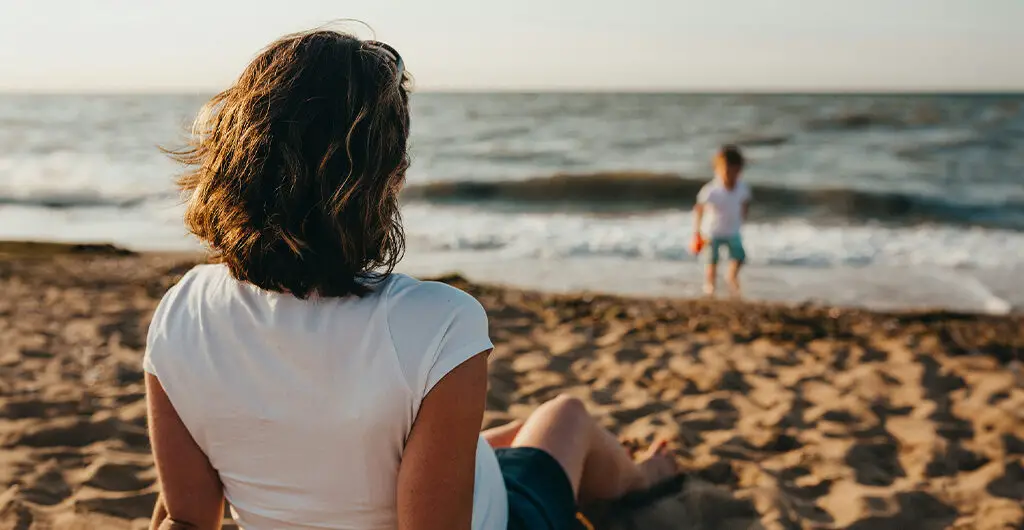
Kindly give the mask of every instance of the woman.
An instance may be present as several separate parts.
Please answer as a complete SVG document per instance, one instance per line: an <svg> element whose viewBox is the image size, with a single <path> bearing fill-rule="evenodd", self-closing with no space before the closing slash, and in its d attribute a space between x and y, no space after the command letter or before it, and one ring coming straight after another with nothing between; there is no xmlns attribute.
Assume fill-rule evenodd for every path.
<svg viewBox="0 0 1024 530"><path fill-rule="evenodd" d="M210 247L215 263L196 267L165 295L151 321L145 360L151 440L163 496L153 528L220 528L226 498L239 525L248 530L307 528L431 530L566 529L574 525L577 500L612 499L673 475L674 461L659 448L637 465L613 436L598 426L578 400L562 397L543 405L525 421L480 434L487 382L487 357L491 349L484 310L472 297L452 287L391 273L404 248L397 199L408 163L408 81L400 54L385 44L330 31L313 31L284 37L266 48L245 70L234 86L214 97L196 122L192 147L175 155L191 169L179 182L189 197L185 218L186 226Z"/></svg>

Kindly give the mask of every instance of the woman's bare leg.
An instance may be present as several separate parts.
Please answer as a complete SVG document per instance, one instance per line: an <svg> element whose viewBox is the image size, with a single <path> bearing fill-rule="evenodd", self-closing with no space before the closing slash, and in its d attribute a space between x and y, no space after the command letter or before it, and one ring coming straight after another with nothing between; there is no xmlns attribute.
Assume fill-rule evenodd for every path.
<svg viewBox="0 0 1024 530"><path fill-rule="evenodd" d="M674 458L666 452L662 443L648 454L646 460L639 463L635 462L626 449L615 436L600 426L578 399L567 396L560 396L538 408L526 421L512 443L512 447L536 447L552 455L566 471L578 499L583 503L591 501L616 499L632 491L648 488L675 475L677 470Z"/></svg>
<svg viewBox="0 0 1024 530"><path fill-rule="evenodd" d="M513 441L516 437L525 423L521 420L515 420L509 423L488 429L482 432L481 435L488 443L494 449L511 447Z"/></svg>

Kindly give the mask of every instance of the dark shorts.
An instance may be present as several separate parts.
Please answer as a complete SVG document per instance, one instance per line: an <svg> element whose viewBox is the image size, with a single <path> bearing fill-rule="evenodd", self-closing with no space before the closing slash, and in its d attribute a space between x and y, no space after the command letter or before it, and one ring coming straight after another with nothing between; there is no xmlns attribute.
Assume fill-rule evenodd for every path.
<svg viewBox="0 0 1024 530"><path fill-rule="evenodd" d="M707 248L707 262L710 264L718 264L720 259L721 248L726 247L728 251L730 260L742 263L746 260L745 251L741 236L737 234L733 236L720 236L712 237Z"/></svg>
<svg viewBox="0 0 1024 530"><path fill-rule="evenodd" d="M509 516L508 530L572 530L579 528L576 517L577 507L572 486L567 475L557 460L546 452L536 448L521 447L498 449L496 453L508 494Z"/></svg>

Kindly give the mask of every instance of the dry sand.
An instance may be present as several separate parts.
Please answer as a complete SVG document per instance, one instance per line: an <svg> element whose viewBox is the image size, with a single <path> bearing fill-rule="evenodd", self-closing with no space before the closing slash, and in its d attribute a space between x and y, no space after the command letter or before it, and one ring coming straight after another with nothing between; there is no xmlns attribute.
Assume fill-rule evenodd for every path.
<svg viewBox="0 0 1024 530"><path fill-rule="evenodd" d="M1024 331L1021 316L995 317L936 313L891 315L846 310L697 301L636 300L599 296L558 296L471 285L455 277L452 281L478 297L489 311L495 344L486 425L526 416L534 406L563 392L583 398L604 423L622 436L647 443L660 436L676 440L687 475L660 497L589 510L602 529L726 528L991 529L1024 528L1024 388L1010 361L1024 355ZM162 294L192 263L184 256L123 254L108 248L0 245L0 529L143 529L157 493L146 434L141 362L148 317Z"/></svg>

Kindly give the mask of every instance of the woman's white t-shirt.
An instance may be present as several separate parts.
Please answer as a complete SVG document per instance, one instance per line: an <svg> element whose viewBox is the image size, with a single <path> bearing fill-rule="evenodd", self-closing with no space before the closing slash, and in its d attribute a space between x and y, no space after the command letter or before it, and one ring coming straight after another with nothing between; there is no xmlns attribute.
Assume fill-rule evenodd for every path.
<svg viewBox="0 0 1024 530"><path fill-rule="evenodd" d="M393 273L368 296L303 300L287 294L269 292L233 278L224 265L201 265L190 271L164 297L155 312L149 332L144 368L159 379L182 421L220 475L235 520L246 530L309 529L385 530L397 529L396 506L397 475L405 443L424 397L449 371L479 353L491 349L486 314L475 298L453 287ZM477 530L505 530L508 514L506 491L494 452L482 438L478 440L472 529Z"/></svg>

